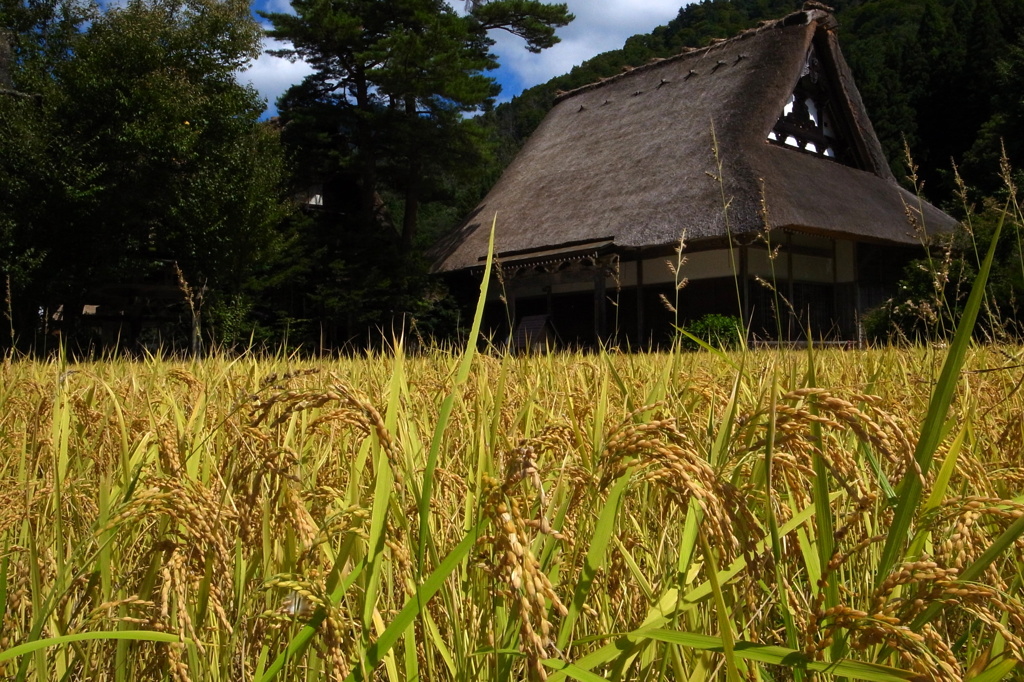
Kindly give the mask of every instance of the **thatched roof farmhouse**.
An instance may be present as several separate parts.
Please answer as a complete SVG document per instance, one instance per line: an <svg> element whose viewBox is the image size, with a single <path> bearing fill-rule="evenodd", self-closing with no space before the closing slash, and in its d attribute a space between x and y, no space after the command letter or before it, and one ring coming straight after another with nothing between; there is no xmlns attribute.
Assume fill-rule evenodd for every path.
<svg viewBox="0 0 1024 682"><path fill-rule="evenodd" d="M809 327L817 337L855 339L859 314L885 297L924 234L953 229L953 219L899 186L891 172L838 45L835 19L825 11L809 8L713 45L649 64L560 96L549 114L471 217L436 248L435 271L452 274L467 285L482 271L492 219L497 215L495 249L502 268L501 293L510 309L493 315L518 326L543 316L562 341L584 343L615 338L643 346L666 337L672 326L711 312L740 315L751 322L752 335L775 336L781 318L784 337L797 338ZM675 274L669 264L683 238L685 263ZM664 301L679 305L673 313Z"/></svg>

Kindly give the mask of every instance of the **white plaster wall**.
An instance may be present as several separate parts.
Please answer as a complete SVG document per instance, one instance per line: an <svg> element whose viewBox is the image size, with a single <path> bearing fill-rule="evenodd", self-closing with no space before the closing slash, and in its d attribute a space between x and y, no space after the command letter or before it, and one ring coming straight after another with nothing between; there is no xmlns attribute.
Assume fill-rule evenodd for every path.
<svg viewBox="0 0 1024 682"><path fill-rule="evenodd" d="M780 281L787 277L788 267L785 253L781 250L777 252L776 258L772 260L767 249L755 248L748 248L748 273L752 276L758 276L770 282L774 279ZM774 274L772 269L774 266Z"/></svg>
<svg viewBox="0 0 1024 682"><path fill-rule="evenodd" d="M684 261L679 273L680 277L692 280L731 276L733 271L730 262L729 251L725 249L689 253L683 252ZM643 260L643 279L645 284L653 284L672 283L676 281L676 277L669 268L668 261L675 263L675 254L663 258ZM737 267L739 263L739 252L737 249L735 256Z"/></svg>
<svg viewBox="0 0 1024 682"><path fill-rule="evenodd" d="M847 283L856 281L856 252L855 245L852 241L836 240L836 267L837 273L836 278L838 283Z"/></svg>
<svg viewBox="0 0 1024 682"><path fill-rule="evenodd" d="M825 283L832 283L834 279L832 258L822 257L793 254L793 266L794 280L799 281Z"/></svg>
<svg viewBox="0 0 1024 682"><path fill-rule="evenodd" d="M773 262L769 255L769 251L762 249L749 249L748 254L748 271L751 276L758 276L767 281L783 282L787 280L789 271L788 255L784 250L780 250ZM800 254L792 255L794 281L833 283L833 264L831 258L823 256L812 256Z"/></svg>

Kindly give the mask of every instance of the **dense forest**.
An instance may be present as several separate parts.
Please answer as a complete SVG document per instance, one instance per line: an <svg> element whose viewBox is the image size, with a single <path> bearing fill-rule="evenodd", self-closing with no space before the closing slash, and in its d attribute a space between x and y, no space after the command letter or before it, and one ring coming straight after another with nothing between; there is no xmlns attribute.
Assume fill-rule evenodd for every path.
<svg viewBox="0 0 1024 682"><path fill-rule="evenodd" d="M0 264L5 292L3 347L40 350L68 340L78 348L237 345L284 342L309 349L357 347L401 329L427 337L457 332L463 314L442 282L428 276L427 248L473 208L553 104L555 94L751 27L801 8L801 0L708 0L683 6L673 21L494 107L499 89L487 73L495 64L488 32L500 28L522 36L525 48L537 52L557 42L556 29L572 19L565 6L526 0L472 0L464 13L439 0L294 0L295 15L270 14L271 35L293 46L282 54L307 60L316 71L280 98L280 120L262 124L257 93L234 82L233 72L259 49L259 30L245 3L234 0L136 0L106 10L71 0L0 0ZM999 166L1002 143L1013 168L1024 165L1024 7L1020 0L833 0L841 44L895 174L958 217L975 210L982 240L996 199L1005 194ZM1012 315L1024 291L1020 263L1007 254L996 277Z"/></svg>

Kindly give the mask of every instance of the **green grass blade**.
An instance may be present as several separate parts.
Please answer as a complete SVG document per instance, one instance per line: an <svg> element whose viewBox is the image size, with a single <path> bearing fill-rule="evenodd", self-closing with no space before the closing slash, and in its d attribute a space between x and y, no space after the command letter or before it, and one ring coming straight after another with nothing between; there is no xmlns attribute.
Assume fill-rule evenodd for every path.
<svg viewBox="0 0 1024 682"><path fill-rule="evenodd" d="M480 533L490 521L484 520L479 523L442 561L435 571L431 573L417 591L416 595L408 600L402 609L379 637L368 648L365 654L366 667L372 671L397 642L400 637L419 615L421 609L441 588L450 575L474 546ZM346 678L346 682L351 682L362 679L361 671L357 668Z"/></svg>
<svg viewBox="0 0 1024 682"><path fill-rule="evenodd" d="M812 495L817 508L815 521L817 530L817 536L814 543L817 549L818 565L825 571L835 552L834 525L830 500L829 471L823 452L822 428L820 422L814 421L810 424L811 440L813 446L812 465L814 472ZM812 335L808 329L806 388L817 388L817 367ZM839 604L839 586L836 577L829 576L825 583L818 588L824 592L824 606L827 610ZM829 650L831 657L836 661L844 655L843 637L835 637ZM817 404L811 403L809 410L813 416L818 416Z"/></svg>
<svg viewBox="0 0 1024 682"><path fill-rule="evenodd" d="M617 480L609 493L594 530L581 574L574 591L573 597L568 609L568 613L561 625L555 645L561 650L568 643L574 626L590 591L593 581L597 573L605 564L609 542L613 534L622 498L631 477L630 469Z"/></svg>
<svg viewBox="0 0 1024 682"><path fill-rule="evenodd" d="M688 503L687 511L680 540L679 551L676 564L676 582L680 592L683 588L695 554L697 543L697 536L703 516L703 512L697 500L692 497Z"/></svg>
<svg viewBox="0 0 1024 682"><path fill-rule="evenodd" d="M938 507L944 499L947 491L949 482L955 469L966 436L971 422L967 421L954 440L936 478L931 493L924 506L923 511L927 512Z"/></svg>
<svg viewBox="0 0 1024 682"><path fill-rule="evenodd" d="M1019 661L1011 659L1006 659L994 664L976 676L969 678L970 682L999 682L1003 680L1010 679L1009 675L1019 665Z"/></svg>
<svg viewBox="0 0 1024 682"><path fill-rule="evenodd" d="M459 668L435 621L428 611L423 611L424 621L431 639L447 668L450 679L454 679L458 676ZM416 655L414 650L412 657Z"/></svg>
<svg viewBox="0 0 1024 682"><path fill-rule="evenodd" d="M709 462L711 466L717 468L725 461L727 450L731 441L738 411L738 397L743 378L742 366L737 373L724 414L709 455Z"/></svg>
<svg viewBox="0 0 1024 682"><path fill-rule="evenodd" d="M967 351L970 345L975 324L984 299L986 287L1006 215L1005 209L995 229L989 249L972 288L943 365L938 382L933 391L914 456L922 475L927 475L939 444L943 426L950 408ZM916 471L909 469L898 489L899 499L883 550L876 575L876 585L885 581L903 554L911 524L917 512L922 489L922 482Z"/></svg>
<svg viewBox="0 0 1024 682"><path fill-rule="evenodd" d="M727 352L724 349L713 346L705 340L701 339L685 329L677 326L673 326L676 332L686 337L698 345L702 349L715 355L738 371L741 366L734 362ZM738 330L741 339L743 335L741 330Z"/></svg>
<svg viewBox="0 0 1024 682"><path fill-rule="evenodd" d="M927 513L937 508L942 502L945 496L951 476L955 470L957 461L968 429L969 421L961 429L950 448L937 476L931 492L922 509L922 513ZM927 532L918 532L909 545L908 556L918 556L925 547L925 545L931 534Z"/></svg>
<svg viewBox="0 0 1024 682"><path fill-rule="evenodd" d="M613 535L612 540L616 549L621 557L631 577L644 597L649 602L654 600L656 595L654 587L634 557L630 549L623 543L619 537Z"/></svg>
<svg viewBox="0 0 1024 682"><path fill-rule="evenodd" d="M785 647L766 645L743 641L736 641L733 647L733 653L736 657L755 662L782 666L872 682L901 682L918 679L917 673L872 663L844 660L836 662L823 662L811 661L800 651ZM721 638L702 634L660 629L654 629L643 633L640 637L679 645L700 650L723 652L725 647Z"/></svg>
<svg viewBox="0 0 1024 682"><path fill-rule="evenodd" d="M542 662L546 666L562 673L567 677L582 682L607 682L606 679L593 673L561 660L552 659L548 659Z"/></svg>
<svg viewBox="0 0 1024 682"><path fill-rule="evenodd" d="M859 442L858 449L862 457L866 459L871 470L888 505L895 506L898 501L898 497L888 478L882 469L877 457L869 443Z"/></svg>
<svg viewBox="0 0 1024 682"><path fill-rule="evenodd" d="M181 640L177 634L140 630L133 631L100 631L70 634L46 639L38 639L10 648L0 652L0 663L31 653L44 649L82 641L97 640L125 640L159 642L170 643L175 642L193 643L190 639Z"/></svg>
<svg viewBox="0 0 1024 682"><path fill-rule="evenodd" d="M786 634L786 642L793 649L798 645L799 635L785 595L785 583L783 573L783 550L772 495L774 474L773 467L773 460L776 437L777 417L777 402L778 394L775 376L772 378L770 410L765 450L765 478L767 515L775 573L777 594L776 602L781 613ZM803 681L803 670L794 669L794 679L798 682Z"/></svg>
<svg viewBox="0 0 1024 682"><path fill-rule="evenodd" d="M729 682L739 682L740 677L734 654L734 637L727 605L718 578L717 562L704 533L700 533L699 537L702 553L708 564L708 578L715 604L716 617L719 625L720 636L718 639L721 643L726 665L727 678Z"/></svg>
<svg viewBox="0 0 1024 682"><path fill-rule="evenodd" d="M706 582L680 597L679 591L674 588L667 590L660 600L650 608L647 615L640 628L630 633L618 636L610 643L574 662L574 666L583 670L589 671L598 666L612 662L622 656L632 656L632 647L643 633L663 627L678 613L694 608L697 604L711 596L711 585ZM813 518L814 506L810 505L796 514L780 528L780 533L785 536ZM746 567L746 560L740 556L729 567L718 574L718 581L723 584L730 580ZM565 679L567 673L562 670L557 670L548 677L549 682L558 682ZM755 552L764 552L771 539L766 538L758 543Z"/></svg>
<svg viewBox="0 0 1024 682"><path fill-rule="evenodd" d="M458 390L468 379L474 359L485 307L493 262L494 248L494 237L497 217L496 213L493 219L489 237L487 257L472 325L454 382L440 409L422 479L423 483L418 504L419 526L419 543L416 568L417 577L422 574L429 531L430 501L433 489L433 481L444 434L451 416Z"/></svg>
<svg viewBox="0 0 1024 682"><path fill-rule="evenodd" d="M369 536L367 544L367 561L368 575L363 603L362 624L362 631L364 646L368 643L369 635L373 627L372 616L376 606L376 599L379 588L385 542L386 523L393 490L393 477L386 449L378 443L375 447L377 456L374 462L375 483Z"/></svg>

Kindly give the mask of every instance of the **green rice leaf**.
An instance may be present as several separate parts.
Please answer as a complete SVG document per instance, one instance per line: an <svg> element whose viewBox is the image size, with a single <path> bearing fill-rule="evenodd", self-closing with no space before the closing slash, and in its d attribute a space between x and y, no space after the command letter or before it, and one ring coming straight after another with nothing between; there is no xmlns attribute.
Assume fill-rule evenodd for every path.
<svg viewBox="0 0 1024 682"><path fill-rule="evenodd" d="M814 545L817 549L818 565L824 570L828 565L835 551L834 526L830 497L829 468L823 455L821 422L813 421L810 425L811 441L813 445L812 464L814 475L812 486L812 496L817 508L815 520L817 535L814 539ZM839 586L836 578L829 576L827 580L817 588L824 593L824 606L827 610L839 604ZM806 387L817 388L817 369L812 336L808 330ZM830 648L830 657L837 660L844 655L844 641L842 637L835 637ZM818 416L817 404L812 402L809 407L810 414Z"/></svg>
<svg viewBox="0 0 1024 682"><path fill-rule="evenodd" d="M1009 678L1010 673L1019 665L1019 661L1012 659L1006 659L992 665L976 676L969 678L970 682L999 682Z"/></svg>
<svg viewBox="0 0 1024 682"><path fill-rule="evenodd" d="M560 649L565 647L569 640L573 628L586 600L596 574L605 564L609 542L612 536L623 494L627 488L632 471L628 469L612 487L596 525L589 546L584 565L574 591L573 597L558 634L556 646Z"/></svg>
<svg viewBox="0 0 1024 682"><path fill-rule="evenodd" d="M950 448L937 476L930 495L924 506L923 511L927 512L938 507L944 500L948 485L953 473L967 433L970 422L968 421L961 429Z"/></svg>
<svg viewBox="0 0 1024 682"><path fill-rule="evenodd" d="M543 665L563 673L569 678L583 682L607 682L604 678L574 665L557 659L548 659L543 661Z"/></svg>
<svg viewBox="0 0 1024 682"><path fill-rule="evenodd" d="M717 638L721 644L726 664L727 679L731 682L739 682L740 678L734 651L734 637L728 608L718 578L717 562L704 533L699 533L699 537L702 553L709 565L709 581L715 603L715 612L721 635Z"/></svg>
<svg viewBox="0 0 1024 682"><path fill-rule="evenodd" d="M786 635L786 643L794 649L798 644L799 634L784 593L785 585L783 563L783 549L779 533L778 520L771 498L771 492L774 488L773 460L776 437L778 392L774 373L770 393L771 397L768 430L765 447L765 488L768 501L766 509L775 573L777 594L776 601L782 617ZM794 670L795 682L803 682L803 672Z"/></svg>
<svg viewBox="0 0 1024 682"><path fill-rule="evenodd" d="M417 617L421 609L441 588L451 574L475 545L480 533L490 521L484 520L479 523L443 560L439 566L424 582L417 591L416 595L408 599L402 609L379 637L367 649L364 660L368 669L373 669L393 647L401 636ZM357 668L346 678L346 682L353 682L362 678L361 671Z"/></svg>
<svg viewBox="0 0 1024 682"><path fill-rule="evenodd" d="M993 234L991 243L983 264L975 280L943 365L938 382L933 391L914 456L922 475L927 475L935 453L938 448L943 428L956 388L967 351L971 343L974 326L985 296L986 285L995 255L1006 214L1004 210ZM898 489L899 499L876 574L876 584L880 584L886 580L902 555L907 542L911 524L917 513L923 484L919 475L911 467Z"/></svg>
<svg viewBox="0 0 1024 682"><path fill-rule="evenodd" d="M51 638L39 639L10 648L0 652L0 663L43 649L60 646L76 642L94 640L120 640L143 641L170 643L174 642L193 643L192 640L179 638L177 634L141 630L129 631L99 631L70 634Z"/></svg>
<svg viewBox="0 0 1024 682"><path fill-rule="evenodd" d="M900 682L917 679L917 673L872 663L844 660L836 662L825 662L811 661L800 651L784 647L737 641L733 647L733 653L736 657L751 661L782 666L872 682ZM697 649L722 653L725 649L722 638L708 635L662 629L656 629L642 633L641 637Z"/></svg>
<svg viewBox="0 0 1024 682"><path fill-rule="evenodd" d="M382 556L385 543L386 522L393 490L393 477L386 449L379 443L375 442L374 449L376 453L373 466L376 479L373 496L369 537L367 543L367 562L368 574L363 601L362 626L362 634L365 644L372 629L372 615L376 605L377 593L380 585L382 566ZM375 434L371 438L376 439Z"/></svg>
<svg viewBox="0 0 1024 682"><path fill-rule="evenodd" d="M681 597L677 588L669 588L659 601L650 608L647 615L640 628L628 633L611 635L614 639L610 643L574 662L575 667L588 671L622 657L633 656L632 646L641 640L644 634L662 627L668 623L674 615L696 607L698 603L711 595L712 589L709 582L705 582ZM780 528L780 534L786 535L813 518L814 506L810 505L795 515ZM746 560L740 556L726 569L719 572L718 577L719 582L724 584L746 567ZM557 670L548 677L548 682L558 682L566 678L567 674L564 670ZM757 544L757 552L765 551L771 541L768 537Z"/></svg>
<svg viewBox="0 0 1024 682"><path fill-rule="evenodd" d="M494 255L494 237L497 217L495 213L490 232L486 264L484 270L476 309L472 325L454 382L440 409L422 479L422 487L417 506L419 521L419 545L417 555L416 572L418 577L423 572L426 547L429 536L430 500L432 496L434 476L444 434L451 416L458 390L468 379L472 366L483 318Z"/></svg>
<svg viewBox="0 0 1024 682"><path fill-rule="evenodd" d="M736 370L740 370L740 365L733 361L729 354L724 349L713 346L709 343L683 328L678 326L674 326L676 332L686 337L698 345L701 349L714 354L719 357L722 361L730 365ZM743 336L742 330L739 330L741 339Z"/></svg>

